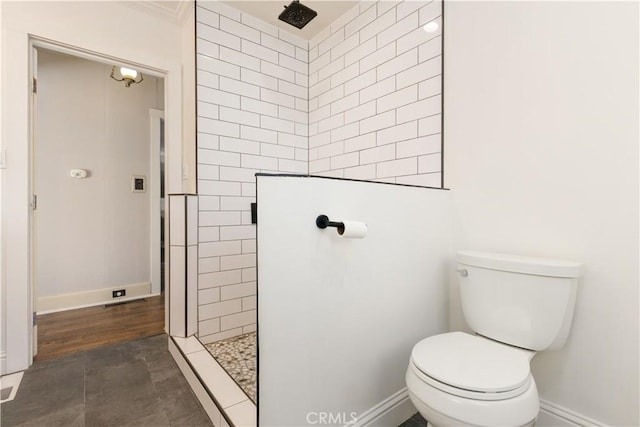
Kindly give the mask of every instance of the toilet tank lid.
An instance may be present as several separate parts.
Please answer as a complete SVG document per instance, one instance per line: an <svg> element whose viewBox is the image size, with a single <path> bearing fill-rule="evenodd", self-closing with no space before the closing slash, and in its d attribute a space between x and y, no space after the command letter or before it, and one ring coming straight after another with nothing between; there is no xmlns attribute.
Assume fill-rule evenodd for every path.
<svg viewBox="0 0 640 427"><path fill-rule="evenodd" d="M583 267L581 263L574 261L562 260L538 257L531 257L508 254L474 251L465 251L457 252L456 260L460 264L503 271L544 276L570 278L575 278L581 276Z"/></svg>

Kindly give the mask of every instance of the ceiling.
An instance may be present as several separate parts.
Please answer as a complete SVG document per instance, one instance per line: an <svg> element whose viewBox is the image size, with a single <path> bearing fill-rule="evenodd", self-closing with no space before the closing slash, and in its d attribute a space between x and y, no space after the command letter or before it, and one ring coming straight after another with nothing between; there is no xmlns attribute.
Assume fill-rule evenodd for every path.
<svg viewBox="0 0 640 427"><path fill-rule="evenodd" d="M301 30L279 20L278 16L284 10L284 6L290 4L292 0L220 0L241 12L251 15L286 31L299 36L304 39L309 40L326 28L346 12L360 2L356 0L302 0L301 3L317 12L318 15ZM160 15L177 22L183 22L193 4L193 0L137 0L135 1L124 1L123 4Z"/></svg>
<svg viewBox="0 0 640 427"><path fill-rule="evenodd" d="M279 20L278 17L283 10L285 5L289 5L292 0L269 0L255 1L233 0L221 1L243 12L251 15L291 33L299 36L307 40L309 40L332 23L339 17L358 3L358 1L343 1L301 0L302 4L316 11L319 14L301 30Z"/></svg>

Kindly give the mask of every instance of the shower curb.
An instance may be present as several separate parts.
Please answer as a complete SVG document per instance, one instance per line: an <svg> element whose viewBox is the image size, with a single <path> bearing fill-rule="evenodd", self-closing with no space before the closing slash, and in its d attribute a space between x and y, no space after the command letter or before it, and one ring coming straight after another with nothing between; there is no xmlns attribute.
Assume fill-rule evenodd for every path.
<svg viewBox="0 0 640 427"><path fill-rule="evenodd" d="M242 426L252 427L257 426L257 407L246 394L218 363L203 345L192 335L186 338L174 337L169 337L168 346L170 352L196 396L202 405L215 427L238 427Z"/></svg>

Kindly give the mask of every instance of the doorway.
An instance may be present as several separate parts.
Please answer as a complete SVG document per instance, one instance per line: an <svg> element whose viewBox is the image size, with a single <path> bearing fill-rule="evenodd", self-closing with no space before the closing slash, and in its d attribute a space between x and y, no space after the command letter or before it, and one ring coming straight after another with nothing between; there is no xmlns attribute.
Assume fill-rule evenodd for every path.
<svg viewBox="0 0 640 427"><path fill-rule="evenodd" d="M32 276L35 313L34 352L36 360L49 358L129 339L162 333L164 328L162 201L164 186L164 122L164 79L141 72L128 85L119 66L37 45L34 49L34 68L32 174L33 197L32 204Z"/></svg>

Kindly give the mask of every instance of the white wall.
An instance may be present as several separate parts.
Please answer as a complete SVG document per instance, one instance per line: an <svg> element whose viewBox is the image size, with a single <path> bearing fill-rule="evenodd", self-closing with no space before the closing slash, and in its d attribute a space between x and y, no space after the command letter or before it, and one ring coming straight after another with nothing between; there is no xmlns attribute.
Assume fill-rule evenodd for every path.
<svg viewBox="0 0 640 427"><path fill-rule="evenodd" d="M255 330L256 315L255 226L251 224L250 203L255 202L255 172L307 173L308 167L307 41L216 1L198 2L196 13L197 25L198 173L199 217L199 338L206 343Z"/></svg>
<svg viewBox="0 0 640 427"><path fill-rule="evenodd" d="M258 181L258 280L260 356L259 363L260 424L264 425L293 426L308 425L318 418L307 418L307 413L323 411L337 416L347 414L338 424L346 424L352 413L360 415L405 388L405 375L412 346L426 336L445 332L447 325L447 272L451 267L451 224L450 195L448 191L386 184L307 177L260 177ZM335 228L318 229L314 221L320 213L335 221L350 219L367 223L369 231L365 239L346 239L338 236ZM413 409L409 404L409 413L392 425L397 425L412 414Z"/></svg>
<svg viewBox="0 0 640 427"><path fill-rule="evenodd" d="M399 1L360 2L309 42L309 169L311 174L441 187L441 97L442 41L441 32L426 33L421 26L431 21L440 22L442 1Z"/></svg>
<svg viewBox="0 0 640 427"><path fill-rule="evenodd" d="M131 192L132 175L146 176L146 185L150 184L151 141L150 137L149 108L163 109L163 80L147 75L142 82L128 87L110 78L111 69L108 65L50 51L39 49L38 62L38 88L36 122L34 190L38 196L38 209L36 213L36 294L38 298L37 310L47 309L39 304L47 302L41 298L90 291L146 283L150 293L151 194L160 188L147 188L145 193ZM69 173L70 169L87 169L90 175L84 179L73 179ZM64 304L75 304L75 299L69 298Z"/></svg>
<svg viewBox="0 0 640 427"><path fill-rule="evenodd" d="M7 338L7 370L11 372L26 368L31 360L29 333L32 323L32 296L30 287L29 214L30 173L29 168L29 37L37 37L132 64L138 64L165 74L166 101L166 148L168 192L182 192L182 84L182 24L147 11L127 6L126 2L1 2L2 14L2 100L2 146L7 152L7 168L2 170L2 188L12 188L11 192L2 192L2 227L4 275L2 285L7 296L3 301L6 317L2 326Z"/></svg>
<svg viewBox="0 0 640 427"><path fill-rule="evenodd" d="M586 268L578 292L574 322L567 344L562 350L537 355L531 363L542 399L608 425L638 425L639 377L638 258L638 218L639 14L637 2L448 2L445 7L445 185L451 189L458 221L457 247L582 260ZM451 328L464 328L455 287L452 292Z"/></svg>

